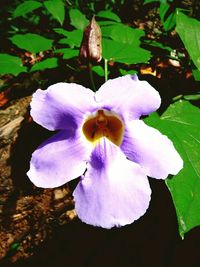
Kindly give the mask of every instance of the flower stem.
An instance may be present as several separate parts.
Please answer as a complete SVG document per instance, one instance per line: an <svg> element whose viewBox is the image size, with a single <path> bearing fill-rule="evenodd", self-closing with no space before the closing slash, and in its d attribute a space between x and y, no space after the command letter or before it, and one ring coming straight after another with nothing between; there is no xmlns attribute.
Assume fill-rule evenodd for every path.
<svg viewBox="0 0 200 267"><path fill-rule="evenodd" d="M104 69L105 83L108 79L108 60L106 59L104 59Z"/></svg>
<svg viewBox="0 0 200 267"><path fill-rule="evenodd" d="M96 91L96 87L95 86L93 74L92 69L92 64L89 62L88 66L90 79L93 91Z"/></svg>

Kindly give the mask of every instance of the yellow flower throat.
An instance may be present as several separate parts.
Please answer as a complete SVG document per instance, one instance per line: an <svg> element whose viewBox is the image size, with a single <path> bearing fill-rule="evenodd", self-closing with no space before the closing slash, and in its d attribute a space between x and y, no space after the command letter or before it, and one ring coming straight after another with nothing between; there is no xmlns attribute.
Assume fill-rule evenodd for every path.
<svg viewBox="0 0 200 267"><path fill-rule="evenodd" d="M119 146L122 143L124 131L124 126L123 122L119 116L112 112L105 110L98 110L95 114L91 116L85 121L83 125L82 130L87 140L93 143L96 143L101 137L105 137L109 139L110 141Z"/></svg>

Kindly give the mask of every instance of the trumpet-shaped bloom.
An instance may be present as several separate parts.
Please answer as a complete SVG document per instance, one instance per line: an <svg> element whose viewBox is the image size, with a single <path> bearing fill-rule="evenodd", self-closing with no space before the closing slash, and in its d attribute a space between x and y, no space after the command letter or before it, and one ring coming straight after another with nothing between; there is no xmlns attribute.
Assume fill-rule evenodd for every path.
<svg viewBox="0 0 200 267"><path fill-rule="evenodd" d="M31 115L37 123L50 130L60 130L55 135L39 146L32 156L30 164L30 169L27 174L31 181L38 187L51 188L60 186L71 180L81 176L80 180L73 194L75 201L75 208L80 219L89 224L106 228L117 227L132 223L144 214L148 208L151 196L151 191L147 176L159 179L164 179L170 174L176 175L183 166L182 160L169 139L157 130L148 126L139 118L143 115L147 115L159 108L161 100L157 91L145 81L139 81L137 75L133 76L129 75L106 81L96 93L80 85L65 83L58 83L49 87L46 91L37 90L31 103Z"/></svg>

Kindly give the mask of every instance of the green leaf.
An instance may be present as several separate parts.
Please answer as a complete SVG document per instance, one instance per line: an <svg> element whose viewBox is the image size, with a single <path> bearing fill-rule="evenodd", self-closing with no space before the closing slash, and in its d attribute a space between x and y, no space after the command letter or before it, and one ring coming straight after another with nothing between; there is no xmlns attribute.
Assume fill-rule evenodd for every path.
<svg viewBox="0 0 200 267"><path fill-rule="evenodd" d="M13 14L14 19L15 18L21 16L23 16L30 12L35 10L42 6L41 2L33 1L29 0L31 1L26 1L18 5Z"/></svg>
<svg viewBox="0 0 200 267"><path fill-rule="evenodd" d="M68 33L70 32L62 28L54 28L53 30L57 33L65 36L68 37Z"/></svg>
<svg viewBox="0 0 200 267"><path fill-rule="evenodd" d="M64 2L61 0L48 0L50 1L45 1L44 4L46 8L53 17L62 25L64 21L65 15L65 9Z"/></svg>
<svg viewBox="0 0 200 267"><path fill-rule="evenodd" d="M105 75L104 70L101 66L97 65L99 66L94 66L92 67L92 71L93 71L98 75L102 77L104 77L104 73Z"/></svg>
<svg viewBox="0 0 200 267"><path fill-rule="evenodd" d="M166 2L167 3L163 2L163 4L161 1L160 8L160 16L163 26L165 30L165 31L169 31L170 30L175 26L176 22L176 14L175 10L168 15L166 14L168 13L170 9L170 5Z"/></svg>
<svg viewBox="0 0 200 267"><path fill-rule="evenodd" d="M89 21L86 19L85 15L84 15L77 9L70 9L69 12L70 19L71 21L71 25L75 27L75 28L83 31L84 30L87 25L88 27Z"/></svg>
<svg viewBox="0 0 200 267"><path fill-rule="evenodd" d="M11 38L10 39L13 43L14 44L20 48L28 51L32 53L36 53L47 50L51 49L53 41L53 40L48 39L39 35L30 33L26 33L28 34L17 34L15 35Z"/></svg>
<svg viewBox="0 0 200 267"><path fill-rule="evenodd" d="M10 249L11 251L16 250L20 247L21 244L18 242L13 242L15 243L11 244Z"/></svg>
<svg viewBox="0 0 200 267"><path fill-rule="evenodd" d="M200 21L197 20L189 17L180 12L177 12L177 16L176 25L177 23L176 30L180 37L184 44L184 45L188 52L196 67L200 70Z"/></svg>
<svg viewBox="0 0 200 267"><path fill-rule="evenodd" d="M107 37L110 38L112 30L114 29L114 25L104 25L106 26L102 26L101 29L102 35L103 37Z"/></svg>
<svg viewBox="0 0 200 267"><path fill-rule="evenodd" d="M176 148L180 154L184 162L184 167L175 177L166 179L166 183L172 196L177 215L179 227L179 232L182 238L190 229L200 225L200 162L199 158L200 144L200 126L199 122L200 114L200 110L188 102L180 100L179 102L172 104L160 118L154 116L152 121L151 118L146 119L147 124L156 128L169 137L173 142Z"/></svg>
<svg viewBox="0 0 200 267"><path fill-rule="evenodd" d="M61 44L66 44L73 48L74 47L80 47L80 46L82 39L83 32L80 30L75 30L73 31L65 31L65 35L67 38L62 39L58 42Z"/></svg>
<svg viewBox="0 0 200 267"><path fill-rule="evenodd" d="M132 64L143 63L148 62L148 61L151 57L151 56L150 52L137 46L120 43L115 41L103 38L102 41L102 48L103 58L108 60L109 61L113 61L123 63Z"/></svg>
<svg viewBox="0 0 200 267"><path fill-rule="evenodd" d="M79 50L70 48L61 48L63 49L58 49L54 52L59 53L63 53L63 59L70 59L74 57L77 57L79 54Z"/></svg>
<svg viewBox="0 0 200 267"><path fill-rule="evenodd" d="M0 75L9 74L17 75L22 72L27 72L26 67L24 67L22 63L20 58L7 54L0 54Z"/></svg>
<svg viewBox="0 0 200 267"><path fill-rule="evenodd" d="M143 4L148 4L154 2L160 2L161 4L164 3L164 4L168 2L166 1L172 2L175 0L145 0Z"/></svg>
<svg viewBox="0 0 200 267"><path fill-rule="evenodd" d="M51 68L56 68L58 66L57 59L58 58L50 58L46 59L33 65L33 66L30 71L34 71L43 70Z"/></svg>
<svg viewBox="0 0 200 267"><path fill-rule="evenodd" d="M192 73L194 77L194 78L196 81L200 81L200 70L196 69L192 69Z"/></svg>
<svg viewBox="0 0 200 267"><path fill-rule="evenodd" d="M144 4L148 4L154 2L159 2L159 0L145 0L143 4L146 5Z"/></svg>
<svg viewBox="0 0 200 267"><path fill-rule="evenodd" d="M98 21L98 25L100 26L104 26L117 24L117 22L113 21Z"/></svg>
<svg viewBox="0 0 200 267"><path fill-rule="evenodd" d="M140 39L141 37L145 35L144 31L137 29L132 28L123 24L119 23L120 24L116 24L102 27L102 35L105 37L109 37L118 42L125 44L134 44L136 47L137 45L139 46L141 42Z"/></svg>
<svg viewBox="0 0 200 267"><path fill-rule="evenodd" d="M101 11L95 16L99 17L104 18L115 21L116 22L121 22L121 20L116 14L111 11Z"/></svg>
<svg viewBox="0 0 200 267"><path fill-rule="evenodd" d="M130 74L131 75L137 74L137 71L135 70L125 70L121 68L119 70L121 74L122 75L126 75Z"/></svg>
<svg viewBox="0 0 200 267"><path fill-rule="evenodd" d="M152 40L145 40L144 43L151 46L156 47L161 49L166 50L170 52L174 51L173 50L171 47L163 45L162 43Z"/></svg>
<svg viewBox="0 0 200 267"><path fill-rule="evenodd" d="M191 101L194 100L200 100L200 93L192 95L184 95L184 99L187 100Z"/></svg>

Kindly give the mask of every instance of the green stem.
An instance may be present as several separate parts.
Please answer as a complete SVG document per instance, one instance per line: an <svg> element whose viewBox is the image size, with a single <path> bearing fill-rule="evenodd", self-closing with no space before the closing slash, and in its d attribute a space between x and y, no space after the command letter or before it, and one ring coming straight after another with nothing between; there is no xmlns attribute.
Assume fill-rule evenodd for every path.
<svg viewBox="0 0 200 267"><path fill-rule="evenodd" d="M104 59L104 69L105 83L108 79L108 60L106 59Z"/></svg>
<svg viewBox="0 0 200 267"><path fill-rule="evenodd" d="M92 64L89 62L88 66L90 79L93 91L96 91L96 87L95 86L93 74L92 69Z"/></svg>
<svg viewBox="0 0 200 267"><path fill-rule="evenodd" d="M180 99L184 96L180 94L181 95L178 95L172 98L173 101L181 100Z"/></svg>

